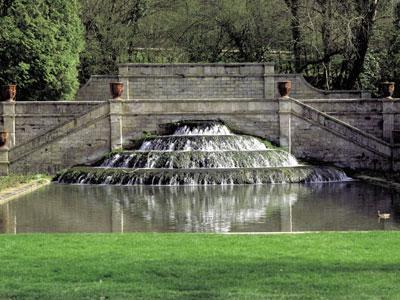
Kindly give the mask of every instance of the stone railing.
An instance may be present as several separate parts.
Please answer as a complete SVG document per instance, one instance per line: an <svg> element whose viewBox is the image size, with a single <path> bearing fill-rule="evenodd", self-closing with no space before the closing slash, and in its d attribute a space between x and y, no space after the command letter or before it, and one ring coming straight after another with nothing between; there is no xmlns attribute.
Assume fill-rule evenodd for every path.
<svg viewBox="0 0 400 300"><path fill-rule="evenodd" d="M109 104L108 102L103 102L97 106L86 113L78 117L59 126L48 131L41 135L37 136L26 142L13 148L9 152L9 159L10 163L18 160L48 144L62 138L75 131L81 128L89 125L109 115L110 111Z"/></svg>
<svg viewBox="0 0 400 300"><path fill-rule="evenodd" d="M386 157L391 157L392 153L392 149L390 144L384 141L364 132L357 128L318 110L295 99L291 99L291 113L299 117L324 128L329 131L365 148L379 155Z"/></svg>

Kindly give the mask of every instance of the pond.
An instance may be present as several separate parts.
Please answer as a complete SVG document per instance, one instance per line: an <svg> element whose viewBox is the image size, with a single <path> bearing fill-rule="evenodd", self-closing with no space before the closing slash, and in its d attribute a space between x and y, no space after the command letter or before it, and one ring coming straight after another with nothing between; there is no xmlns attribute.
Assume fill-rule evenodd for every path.
<svg viewBox="0 0 400 300"><path fill-rule="evenodd" d="M274 184L252 185L200 186L138 186L72 185L52 184L8 203L0 206L0 233L53 232L61 233L72 232L272 232L317 231L380 230L400 230L400 197L397 193L378 187L359 182L351 182L316 184ZM390 220L379 220L377 216L378 210L392 213Z"/></svg>

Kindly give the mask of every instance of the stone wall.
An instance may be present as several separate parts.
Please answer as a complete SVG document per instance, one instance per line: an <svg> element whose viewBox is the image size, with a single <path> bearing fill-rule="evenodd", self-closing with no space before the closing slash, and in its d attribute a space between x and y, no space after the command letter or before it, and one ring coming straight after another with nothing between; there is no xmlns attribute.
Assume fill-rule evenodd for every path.
<svg viewBox="0 0 400 300"><path fill-rule="evenodd" d="M232 63L228 64L120 64L118 75L92 76L88 83L80 89L76 99L80 101L102 101L110 99L109 83L117 80L125 83L125 91L122 97L126 99L169 99L240 98L267 98L272 99L278 96L275 87L277 81L291 80L293 84L293 91L292 96L299 99L318 98L340 99L359 98L369 96L367 92L357 91L325 91L314 88L300 74L275 74L273 64L267 63Z"/></svg>
<svg viewBox="0 0 400 300"><path fill-rule="evenodd" d="M54 174L61 170L71 166L93 162L97 160L110 150L110 123L108 118L103 118L87 126L71 132L66 136L54 141L50 141L45 146L37 148L32 152L12 162L10 166L10 171L17 174L32 173L43 173Z"/></svg>
<svg viewBox="0 0 400 300"><path fill-rule="evenodd" d="M343 121L359 129L377 137L383 140L383 101L380 99L353 99L349 100L343 99L314 99L310 100L309 99L300 101L307 104L338 119Z"/></svg>
<svg viewBox="0 0 400 300"><path fill-rule="evenodd" d="M28 141L20 145L11 148L8 153L10 165L10 172L15 173L45 173L54 174L58 171L73 165L91 163L99 159L106 153L110 151L111 147L109 108L108 102L99 105L82 115L47 131L43 134L34 137ZM20 138L17 134L16 139Z"/></svg>
<svg viewBox="0 0 400 300"><path fill-rule="evenodd" d="M310 162L317 162L344 168L357 169L390 170L391 166L391 162L390 157L386 157L373 152L339 135L325 129L315 124L308 122L301 118L294 116L291 121L292 135L292 153L297 157Z"/></svg>
<svg viewBox="0 0 400 300"><path fill-rule="evenodd" d="M9 152L10 171L14 173L44 172L52 174L60 170L76 164L86 164L97 160L110 151L127 145L134 139L143 137L144 132L159 132L161 124L185 120L220 120L228 124L232 129L242 133L268 138L275 143L279 142L278 104L277 100L249 99L219 99L199 101L195 100L181 99L183 100L147 100L96 102L98 105L85 113L51 129L45 126L41 129L47 131L21 144L12 147ZM18 103L15 104L15 111L27 110L33 112L37 103ZM21 139L21 134L24 130L22 126L16 132L16 140ZM82 104L82 112L87 108L86 103L75 102L76 105ZM52 111L53 106L47 106L48 112ZM26 128L30 128L30 124L25 124ZM43 112L43 107L37 110ZM26 108L30 105L31 109Z"/></svg>
<svg viewBox="0 0 400 300"><path fill-rule="evenodd" d="M110 93L109 82L121 81L118 76L110 75L93 75L84 86L79 89L75 100L78 101L105 101L110 99Z"/></svg>
<svg viewBox="0 0 400 300"><path fill-rule="evenodd" d="M0 172L10 171L15 173L44 172L52 173L76 164L86 164L98 159L109 151L129 144L131 140L142 137L144 132L157 132L162 124L184 120L220 120L238 132L265 138L288 149L301 158L325 162L344 167L388 170L392 168L400 169L398 146L393 145L393 132L400 131L400 102L375 99L360 99L362 92L336 93L337 99L328 99L333 95L310 87L299 76L273 75L273 64L227 64L131 65L120 65L120 75L95 77L80 91L80 97L90 101L60 102L29 102L1 103L0 108L0 129L10 132L9 151L4 147L0 153ZM300 102L294 99L280 99L276 97L276 81L294 78L294 96L301 97L306 95L315 99L304 99ZM109 88L108 83L117 80L123 81L125 85L124 101L97 101L108 99ZM355 97L354 99L342 99L338 94Z"/></svg>
<svg viewBox="0 0 400 300"><path fill-rule="evenodd" d="M11 172L19 173L36 172L47 172L53 174L57 171L73 165L93 162L111 150L126 146L134 139L143 137L144 132L159 133L160 125L181 120L222 120L235 131L265 138L290 150L301 159L320 161L343 167L387 170L391 168L392 149L390 144L348 123L344 122L313 107L291 99L285 100L271 99L238 99L208 99L200 101L195 99L165 100L139 100L96 102L97 106L89 106L85 103L75 102L75 107L82 104L82 109L85 113L51 129L48 124L41 128L45 133L37 135L28 141L12 148L8 153ZM49 114L57 107L56 103L47 103L39 110L36 103L17 103L14 110L19 113L28 111L32 113L36 110L43 114L44 106ZM348 110L353 113L352 108L361 105L351 101L330 104L320 100L318 104L322 110L331 111L336 107L335 112L345 112L344 106L349 105ZM370 107L373 117L378 113L374 111L380 104L367 101L364 108ZM16 132L16 140L20 139L24 131L22 126ZM71 113L72 108L67 109L62 102L59 109L64 108L66 114ZM364 110L362 115L367 117L368 111ZM397 103L390 102L391 106L397 106ZM372 120L367 120L363 117L366 122L363 126ZM386 103L381 101L380 106Z"/></svg>
<svg viewBox="0 0 400 300"><path fill-rule="evenodd" d="M40 135L53 128L84 114L99 104L91 101L82 102L64 101L58 101L56 102L18 102L15 106L15 112L14 116L15 120L15 146L22 144L36 136Z"/></svg>
<svg viewBox="0 0 400 300"><path fill-rule="evenodd" d="M310 161L316 161L341 167L353 169L361 169L388 170L392 169L392 159L393 149L390 144L382 140L334 117L296 100L288 99L290 100L280 100L280 114L289 119L286 123L281 125L281 136L288 136L283 142L287 143L293 154L297 157Z"/></svg>
<svg viewBox="0 0 400 300"><path fill-rule="evenodd" d="M156 100L148 99L120 101L55 103L3 103L2 109L6 112L13 108L15 112L14 125L10 116L3 113L3 126L16 127L15 134L16 146L12 146L9 152L10 170L17 173L38 172L47 172L52 173L75 164L86 164L94 161L111 150L126 146L134 139L143 137L144 132L158 133L161 124L185 120L221 120L237 132L262 137L288 148L297 156L304 159L322 161L339 166L353 168L390 169L391 146L382 139L386 127L390 133L395 127L399 105L398 102L377 100L321 100L303 101L309 105L293 100L287 101L290 105L282 110L283 99L256 99L236 98L234 99L164 99ZM378 120L383 123L376 126ZM37 127L36 132L32 129Z"/></svg>
<svg viewBox="0 0 400 300"><path fill-rule="evenodd" d="M113 142L113 147L118 148L121 140L120 133L122 131L122 140L124 144L128 144L130 140L142 137L144 131L149 132L155 132L159 131L159 125L184 120L221 120L234 130L246 134L267 138L276 144L279 142L278 111L278 102L275 100L246 100L231 99L229 100L205 100L200 102L191 100L157 100L151 101L147 100L127 101L113 104L116 106L111 112L111 117L114 121L116 127L113 136L117 136ZM120 130L118 122L122 119Z"/></svg>
<svg viewBox="0 0 400 300"><path fill-rule="evenodd" d="M344 90L322 90L314 87L306 81L302 74L278 74L274 75L275 82L282 81L287 81L287 80L292 82L292 88L291 97L298 99L344 99L367 98L371 97L369 91L352 90L354 91ZM274 96L279 97L277 90Z"/></svg>

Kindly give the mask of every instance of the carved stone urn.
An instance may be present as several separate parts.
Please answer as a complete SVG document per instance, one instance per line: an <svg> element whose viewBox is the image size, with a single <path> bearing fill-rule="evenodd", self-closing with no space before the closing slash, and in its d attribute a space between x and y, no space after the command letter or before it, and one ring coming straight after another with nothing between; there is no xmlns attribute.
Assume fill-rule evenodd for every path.
<svg viewBox="0 0 400 300"><path fill-rule="evenodd" d="M10 85L6 85L3 87L2 96L3 100L6 101L11 102L15 101L16 93L16 85L14 84L8 84Z"/></svg>
<svg viewBox="0 0 400 300"><path fill-rule="evenodd" d="M122 82L111 82L110 85L110 89L113 101L114 100L122 100L121 96L122 96L124 90L124 86Z"/></svg>
<svg viewBox="0 0 400 300"><path fill-rule="evenodd" d="M290 94L292 86L292 82L290 81L280 81L282 82L278 82L278 89L279 93L282 98L288 98Z"/></svg>
<svg viewBox="0 0 400 300"><path fill-rule="evenodd" d="M395 82L383 82L381 83L382 89L382 97L388 99L394 99L392 98L395 88Z"/></svg>
<svg viewBox="0 0 400 300"><path fill-rule="evenodd" d="M9 133L6 131L1 131L0 134L0 147L2 147L6 146L9 138Z"/></svg>

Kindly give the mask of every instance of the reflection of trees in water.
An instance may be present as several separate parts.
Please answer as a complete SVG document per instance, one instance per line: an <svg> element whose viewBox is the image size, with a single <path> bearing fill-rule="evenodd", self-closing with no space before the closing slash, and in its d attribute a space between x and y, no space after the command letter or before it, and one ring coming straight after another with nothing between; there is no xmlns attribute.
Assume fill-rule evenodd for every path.
<svg viewBox="0 0 400 300"><path fill-rule="evenodd" d="M6 203L2 205L0 205L0 233L15 233L15 214L10 206L10 203Z"/></svg>
<svg viewBox="0 0 400 300"><path fill-rule="evenodd" d="M297 184L222 186L200 186L166 187L137 186L133 187L117 186L71 186L53 185L23 197L19 200L0 206L0 232L44 232L143 231L281 231L302 230L399 229L397 210L399 206L399 195L390 193L381 188L353 183L334 184ZM384 224L377 222L376 213L378 209L382 211L392 210L392 218Z"/></svg>
<svg viewBox="0 0 400 300"><path fill-rule="evenodd" d="M217 231L222 232L229 231L233 224L238 225L248 223L255 223L264 220L269 210L275 210L294 203L300 193L307 193L307 188L301 185L252 185L248 186L198 186L176 187L134 187L121 190L112 188L107 190L109 198L118 199L127 213L126 219L130 216L138 217L152 224L166 225L173 229L181 231Z"/></svg>

